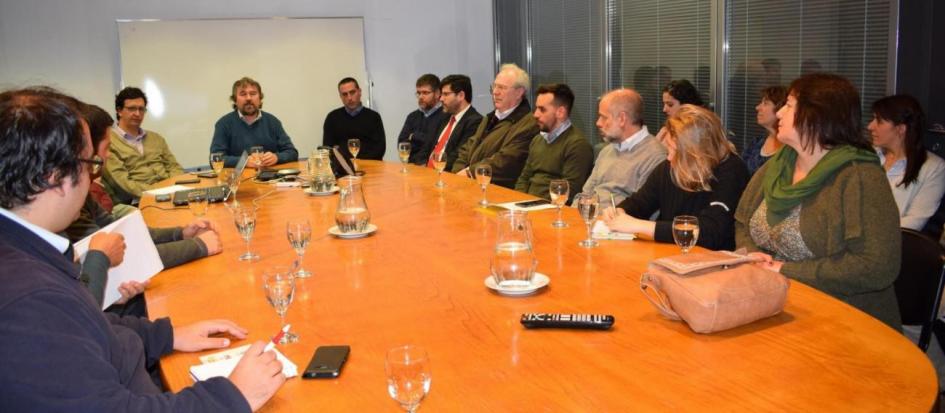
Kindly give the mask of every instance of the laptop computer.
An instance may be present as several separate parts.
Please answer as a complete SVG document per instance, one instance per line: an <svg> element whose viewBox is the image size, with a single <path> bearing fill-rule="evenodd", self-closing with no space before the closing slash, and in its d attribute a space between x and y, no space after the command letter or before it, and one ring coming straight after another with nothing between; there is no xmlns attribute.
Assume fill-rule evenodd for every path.
<svg viewBox="0 0 945 413"><path fill-rule="evenodd" d="M230 188L226 185L220 185L205 188L184 190L175 192L172 201L175 206L184 206L188 204L188 196L190 192L197 190L206 190L208 195L208 202L213 203L226 201L230 194ZM241 177L244 170L248 162L248 153L244 150L234 170L233 176L237 177ZM237 181L233 189L235 192L242 180L236 177Z"/></svg>

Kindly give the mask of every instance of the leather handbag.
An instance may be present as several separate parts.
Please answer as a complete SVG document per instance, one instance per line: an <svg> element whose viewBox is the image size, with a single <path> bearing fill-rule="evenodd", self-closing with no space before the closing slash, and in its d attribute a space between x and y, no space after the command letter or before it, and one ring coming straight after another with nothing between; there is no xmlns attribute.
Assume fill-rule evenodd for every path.
<svg viewBox="0 0 945 413"><path fill-rule="evenodd" d="M672 320L683 320L695 333L711 333L729 329L780 313L785 305L789 283L782 274L751 264L754 259L745 255L728 251L710 251L660 258L650 263L646 272L641 276L640 287L644 295L663 316Z"/></svg>

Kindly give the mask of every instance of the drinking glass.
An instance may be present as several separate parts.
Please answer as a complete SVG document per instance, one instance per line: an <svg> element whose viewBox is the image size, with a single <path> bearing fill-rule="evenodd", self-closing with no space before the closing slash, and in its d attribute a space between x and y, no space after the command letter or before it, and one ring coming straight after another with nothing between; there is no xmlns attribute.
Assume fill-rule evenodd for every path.
<svg viewBox="0 0 945 413"><path fill-rule="evenodd" d="M675 217L673 220L672 232L675 243L680 247L683 254L687 254L689 251L697 242L699 234L699 227L698 218L694 216L681 215Z"/></svg>
<svg viewBox="0 0 945 413"><path fill-rule="evenodd" d="M349 151L353 157L353 165L356 172L358 169L357 162L357 157L360 151L361 147L361 141L357 138L352 138L347 140L347 146Z"/></svg>
<svg viewBox="0 0 945 413"><path fill-rule="evenodd" d="M226 197L224 198L224 202L228 201L232 196L233 200L231 204L236 205L236 197L237 191L241 178L236 172L236 170L231 171L224 171L223 175L221 175L223 184L227 185L228 191Z"/></svg>
<svg viewBox="0 0 945 413"><path fill-rule="evenodd" d="M250 149L250 154L253 164L256 169L256 178L260 175L262 168L262 155L264 152L264 146L252 146Z"/></svg>
<svg viewBox="0 0 945 413"><path fill-rule="evenodd" d="M246 252L238 258L241 261L254 261L259 259L260 257L252 252L250 248L250 244L256 223L256 209L253 207L234 206L232 210L235 224L240 234L246 243Z"/></svg>
<svg viewBox="0 0 945 413"><path fill-rule="evenodd" d="M411 142L402 142L398 144L398 153L400 160L402 163L402 168L401 173L407 174L407 165L409 161L409 158L411 150Z"/></svg>
<svg viewBox="0 0 945 413"><path fill-rule="evenodd" d="M526 211L503 211L498 214L497 221L497 236L492 259L490 263L490 270L496 284L502 289L511 290L529 288L532 284L538 262L534 253L531 225Z"/></svg>
<svg viewBox="0 0 945 413"><path fill-rule="evenodd" d="M565 228L569 225L562 219L561 211L569 196L569 180L559 179L561 180L551 180L549 184L549 189L551 201L557 208L557 220L552 223L553 228Z"/></svg>
<svg viewBox="0 0 945 413"><path fill-rule="evenodd" d="M311 225L307 219L290 219L287 223L287 238L290 244L297 254L299 264L298 269L295 273L296 278L309 278L313 273L302 268L302 264L305 250L311 238Z"/></svg>
<svg viewBox="0 0 945 413"><path fill-rule="evenodd" d="M486 196L486 190L488 185L491 181L492 173L492 169L490 165L483 163L479 163L475 168L474 172L476 180L480 186L482 194L482 198L478 205L484 207L488 206L488 202Z"/></svg>
<svg viewBox="0 0 945 413"><path fill-rule="evenodd" d="M210 164L213 171L219 176L224 168L224 152L215 152L210 154Z"/></svg>
<svg viewBox="0 0 945 413"><path fill-rule="evenodd" d="M295 276L291 268L282 266L274 266L265 272L263 276L264 282L264 290L268 301L276 311L280 318L281 324L281 328L285 328L285 316L289 306L292 302L295 294ZM286 332L277 344L288 344L298 342L299 336L291 332Z"/></svg>
<svg viewBox="0 0 945 413"><path fill-rule="evenodd" d="M434 187L440 188L444 188L445 184L442 180L442 173L445 168L446 164L446 150L433 154L433 165L437 173L437 181Z"/></svg>
<svg viewBox="0 0 945 413"><path fill-rule="evenodd" d="M200 189L192 190L188 193L188 206L192 214L196 217L201 217L206 214L208 206L208 194L206 190Z"/></svg>
<svg viewBox="0 0 945 413"><path fill-rule="evenodd" d="M416 412L422 400L429 392L432 378L431 374L429 358L426 351L421 347L413 345L405 345L390 349L387 353L385 364L389 395L400 404L404 410L411 413Z"/></svg>
<svg viewBox="0 0 945 413"><path fill-rule="evenodd" d="M579 243L580 246L587 248L592 248L598 245L597 241L593 240L592 235L592 228L600 212L599 205L599 198L597 194L593 192L587 192L576 195L575 200L580 214L585 223L587 232L587 238Z"/></svg>

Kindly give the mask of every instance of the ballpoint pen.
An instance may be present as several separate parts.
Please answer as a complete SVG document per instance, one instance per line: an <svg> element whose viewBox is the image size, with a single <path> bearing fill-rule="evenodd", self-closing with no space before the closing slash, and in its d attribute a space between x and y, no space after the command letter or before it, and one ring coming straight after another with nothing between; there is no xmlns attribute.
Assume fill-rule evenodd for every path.
<svg viewBox="0 0 945 413"><path fill-rule="evenodd" d="M615 200L613 194L614 193L610 193L610 199L612 206L612 207L614 210L615 213L616 211L616 207Z"/></svg>
<svg viewBox="0 0 945 413"><path fill-rule="evenodd" d="M284 328L275 336L272 339L265 347L263 351L265 352L273 350L275 346L289 330L292 324L286 324Z"/></svg>

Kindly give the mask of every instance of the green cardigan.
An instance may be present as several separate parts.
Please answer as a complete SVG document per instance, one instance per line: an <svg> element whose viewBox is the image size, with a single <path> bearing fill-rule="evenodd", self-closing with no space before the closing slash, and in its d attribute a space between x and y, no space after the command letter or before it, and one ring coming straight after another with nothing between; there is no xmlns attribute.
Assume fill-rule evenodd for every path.
<svg viewBox="0 0 945 413"><path fill-rule="evenodd" d="M102 180L106 190L115 203L131 204L133 199L140 198L143 191L156 182L185 173L183 169L176 159L162 136L152 131L148 131L143 141L144 153L140 153L112 128L109 158L106 161Z"/></svg>
<svg viewBox="0 0 945 413"><path fill-rule="evenodd" d="M572 125L559 136L550 144L539 134L533 138L529 147L529 154L524 168L515 185L515 190L546 199L550 199L549 186L551 180L558 179L567 179L569 183L569 203L575 193L580 192L591 171L594 161L593 149L588 141L580 131Z"/></svg>
<svg viewBox="0 0 945 413"><path fill-rule="evenodd" d="M901 329L901 320L893 284L898 275L901 252L901 241L898 211L883 169L878 164L855 162L844 167L815 194L801 204L800 229L804 242L816 258L809 260L784 263L780 273L809 285L852 305L897 329ZM752 215L763 200L762 179L770 163L766 163L754 175L743 194L735 215L736 245L755 252L761 250L751 237L748 226Z"/></svg>

